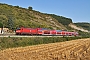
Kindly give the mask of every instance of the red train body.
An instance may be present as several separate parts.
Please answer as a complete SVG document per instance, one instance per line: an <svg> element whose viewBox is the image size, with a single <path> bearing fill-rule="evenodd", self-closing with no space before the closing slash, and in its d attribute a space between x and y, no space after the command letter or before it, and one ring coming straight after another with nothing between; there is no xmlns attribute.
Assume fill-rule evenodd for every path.
<svg viewBox="0 0 90 60"><path fill-rule="evenodd" d="M41 28L20 28L16 30L16 35L54 35L67 36L78 36L78 33L76 32L71 32L59 30L52 30Z"/></svg>

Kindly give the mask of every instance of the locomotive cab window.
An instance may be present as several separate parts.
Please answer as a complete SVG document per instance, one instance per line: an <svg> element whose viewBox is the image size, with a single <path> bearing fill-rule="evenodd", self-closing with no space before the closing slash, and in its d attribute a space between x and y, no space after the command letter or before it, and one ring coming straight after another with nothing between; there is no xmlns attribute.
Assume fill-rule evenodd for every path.
<svg viewBox="0 0 90 60"><path fill-rule="evenodd" d="M22 30L19 28L17 28L17 30Z"/></svg>

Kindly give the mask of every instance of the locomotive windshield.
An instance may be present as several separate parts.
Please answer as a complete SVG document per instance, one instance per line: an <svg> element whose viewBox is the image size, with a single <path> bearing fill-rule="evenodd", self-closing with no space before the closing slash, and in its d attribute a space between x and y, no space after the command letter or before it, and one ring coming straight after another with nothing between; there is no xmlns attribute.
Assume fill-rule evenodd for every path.
<svg viewBox="0 0 90 60"><path fill-rule="evenodd" d="M22 30L19 28L15 29L18 30Z"/></svg>

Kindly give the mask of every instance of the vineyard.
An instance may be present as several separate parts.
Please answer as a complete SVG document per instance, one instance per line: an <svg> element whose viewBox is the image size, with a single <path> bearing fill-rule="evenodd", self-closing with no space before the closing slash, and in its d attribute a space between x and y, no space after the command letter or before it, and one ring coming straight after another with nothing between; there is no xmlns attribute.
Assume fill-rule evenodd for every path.
<svg viewBox="0 0 90 60"><path fill-rule="evenodd" d="M86 38L88 39L80 39L69 41L55 43L51 43L47 44L36 45L24 47L15 48L11 48L4 50L0 51L0 60L90 60L90 38Z"/></svg>

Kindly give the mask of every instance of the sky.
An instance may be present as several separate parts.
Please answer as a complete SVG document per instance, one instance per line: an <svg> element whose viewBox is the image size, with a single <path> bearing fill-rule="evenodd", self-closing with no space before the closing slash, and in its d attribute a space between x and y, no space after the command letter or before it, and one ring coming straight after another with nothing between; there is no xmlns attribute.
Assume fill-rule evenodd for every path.
<svg viewBox="0 0 90 60"><path fill-rule="evenodd" d="M74 23L77 22L89 22L90 24L90 0L0 0L0 3L3 3L15 6L19 6L24 8L28 8L30 5L33 9L34 10L44 13L53 14L55 14L61 16L68 17L66 18L71 18Z"/></svg>

